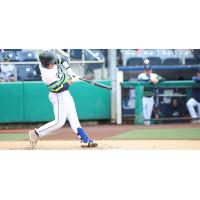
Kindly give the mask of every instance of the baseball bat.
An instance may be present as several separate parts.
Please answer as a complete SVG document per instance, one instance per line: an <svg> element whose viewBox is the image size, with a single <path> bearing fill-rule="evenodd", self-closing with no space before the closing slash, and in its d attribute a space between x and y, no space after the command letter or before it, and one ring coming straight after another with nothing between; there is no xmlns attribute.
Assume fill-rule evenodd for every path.
<svg viewBox="0 0 200 200"><path fill-rule="evenodd" d="M92 81L82 78L79 78L79 79L88 83L92 85L94 85L108 90L112 90L112 87L102 84Z"/></svg>
<svg viewBox="0 0 200 200"><path fill-rule="evenodd" d="M86 82L92 85L94 85L108 90L112 90L112 87L102 84L92 81L85 79L81 77L78 79ZM65 68L61 65L60 65L65 74L67 74L67 72Z"/></svg>

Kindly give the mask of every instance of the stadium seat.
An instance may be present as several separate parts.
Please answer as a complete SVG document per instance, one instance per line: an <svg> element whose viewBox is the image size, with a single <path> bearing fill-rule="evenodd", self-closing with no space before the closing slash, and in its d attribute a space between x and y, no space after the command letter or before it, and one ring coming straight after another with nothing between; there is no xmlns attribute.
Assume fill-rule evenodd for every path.
<svg viewBox="0 0 200 200"><path fill-rule="evenodd" d="M161 60L159 56L158 57L157 53L155 49L143 49L145 50L141 50L139 54L139 56L143 58L144 59L149 59L151 65L161 65Z"/></svg>
<svg viewBox="0 0 200 200"><path fill-rule="evenodd" d="M197 60L194 58L185 58L185 65L193 65L197 64Z"/></svg>
<svg viewBox="0 0 200 200"><path fill-rule="evenodd" d="M174 50L175 54L175 56L176 54L178 58L182 58L183 56L187 58L193 58L194 57L191 51L186 49L176 49Z"/></svg>
<svg viewBox="0 0 200 200"><path fill-rule="evenodd" d="M127 65L128 59L131 58L137 58L141 56L139 56L137 51L133 49L122 49L121 51L122 57L122 61L124 66ZM138 60L140 59L135 59Z"/></svg>
<svg viewBox="0 0 200 200"><path fill-rule="evenodd" d="M17 58L15 52L9 51L3 51L5 52L0 52L1 57L1 61L18 62L20 60L18 59Z"/></svg>
<svg viewBox="0 0 200 200"><path fill-rule="evenodd" d="M130 66L134 66L143 65L143 59L139 57L134 57L136 58L130 58L127 60L127 64L125 65Z"/></svg>
<svg viewBox="0 0 200 200"><path fill-rule="evenodd" d="M86 71L86 72L88 71L92 71L93 69L97 69L102 67L103 65L103 63L90 63L85 65ZM101 50L95 49L90 49L95 56L102 60L104 60L104 56ZM89 53L90 52L85 51L84 54L86 62L87 60L90 61L97 61L97 60L94 56Z"/></svg>
<svg viewBox="0 0 200 200"><path fill-rule="evenodd" d="M82 55L83 51L82 49L70 49L70 58L76 60L81 60L82 59Z"/></svg>
<svg viewBox="0 0 200 200"><path fill-rule="evenodd" d="M153 65L161 65L162 62L160 57L147 57L147 59L149 59L150 64Z"/></svg>
<svg viewBox="0 0 200 200"><path fill-rule="evenodd" d="M38 67L38 65L34 65L20 64L22 65L18 65L16 66L17 78L18 81L34 81L41 80L39 72L37 69Z"/></svg>
<svg viewBox="0 0 200 200"><path fill-rule="evenodd" d="M175 55L171 49L157 49L156 52L157 52L157 56L159 56L162 60L168 58L174 58L172 57L177 58L177 56L175 56Z"/></svg>
<svg viewBox="0 0 200 200"><path fill-rule="evenodd" d="M164 65L181 65L181 60L177 57L178 56L174 54L173 50L169 49L157 49L156 52L157 50L157 55L161 58L163 66Z"/></svg>
<svg viewBox="0 0 200 200"><path fill-rule="evenodd" d="M182 64L179 58L167 58L165 59L164 59L162 64L165 65L181 65Z"/></svg>
<svg viewBox="0 0 200 200"><path fill-rule="evenodd" d="M38 60L35 55L32 51L21 51L17 52L17 57L20 61L27 62L34 62L38 61Z"/></svg>
<svg viewBox="0 0 200 200"><path fill-rule="evenodd" d="M186 49L176 49L175 51L175 55L177 55L177 56L181 61L184 57L185 59L185 64L188 65L192 65L196 64L196 60L193 55L191 51Z"/></svg>
<svg viewBox="0 0 200 200"><path fill-rule="evenodd" d="M156 50L152 49L145 49L141 50L138 56L143 58L144 59L152 57L157 57L157 53Z"/></svg>

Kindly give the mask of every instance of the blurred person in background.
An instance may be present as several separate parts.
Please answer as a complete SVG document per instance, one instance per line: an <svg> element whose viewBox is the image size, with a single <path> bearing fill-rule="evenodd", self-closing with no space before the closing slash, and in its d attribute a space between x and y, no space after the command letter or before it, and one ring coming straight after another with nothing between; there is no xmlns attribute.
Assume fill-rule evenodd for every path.
<svg viewBox="0 0 200 200"><path fill-rule="evenodd" d="M5 77L3 73L2 74L1 65L0 68L0 82L5 82Z"/></svg>
<svg viewBox="0 0 200 200"><path fill-rule="evenodd" d="M200 123L200 87L196 88L193 88L192 91L192 97L188 100L186 104L187 106L187 108L192 119L192 123ZM196 77L195 75L194 77L193 75L192 80L200 83L200 67L197 71ZM196 111L195 109L196 107Z"/></svg>
<svg viewBox="0 0 200 200"><path fill-rule="evenodd" d="M159 107L158 106L154 106L152 113L152 118L154 119L153 124L161 124L161 121L159 120L162 116L162 114Z"/></svg>
<svg viewBox="0 0 200 200"><path fill-rule="evenodd" d="M165 116L166 118L175 119L173 120L166 120L167 124L168 122L173 123L180 123L181 121L181 119L177 119L183 117L184 115L184 113L182 107L180 103L176 97L175 97L171 99L171 103L166 107Z"/></svg>
<svg viewBox="0 0 200 200"><path fill-rule="evenodd" d="M10 82L8 81L14 81L14 65L10 63L6 64L1 64L1 73L4 79L4 81ZM10 59L6 58L2 61L5 62L9 62L9 60Z"/></svg>
<svg viewBox="0 0 200 200"><path fill-rule="evenodd" d="M151 124L150 121L152 114L153 107L154 103L154 88L150 87L146 87L144 88L143 105L143 109L144 123L145 125L149 125ZM138 75L138 81L142 81L151 83L155 85L162 79L162 77L155 73L152 73L152 69L148 59L145 59L144 62L144 72Z"/></svg>

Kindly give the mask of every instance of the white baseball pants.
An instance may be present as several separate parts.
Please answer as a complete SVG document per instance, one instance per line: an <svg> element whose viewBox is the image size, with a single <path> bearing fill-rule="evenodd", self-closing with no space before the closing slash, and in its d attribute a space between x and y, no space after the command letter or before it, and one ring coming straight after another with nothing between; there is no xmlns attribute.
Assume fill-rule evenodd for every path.
<svg viewBox="0 0 200 200"><path fill-rule="evenodd" d="M144 124L146 125L150 125L150 121L152 113L154 103L154 99L153 96L151 97L143 97L143 109L144 121L145 119Z"/></svg>
<svg viewBox="0 0 200 200"><path fill-rule="evenodd" d="M193 98L192 98L188 100L186 104L191 117L191 118L195 119L196 118L200 118L200 103ZM195 107L197 107L197 112L195 111Z"/></svg>
<svg viewBox="0 0 200 200"><path fill-rule="evenodd" d="M77 128L81 128L81 126L77 115L75 106L74 101L69 91L63 91L65 92L58 93L54 93L50 92L49 95L49 99L53 106L55 119L51 122L48 123L37 129L36 130L36 131L40 137L42 137L60 128L65 124L66 120L67 119L68 119L71 127L76 134L78 133Z"/></svg>

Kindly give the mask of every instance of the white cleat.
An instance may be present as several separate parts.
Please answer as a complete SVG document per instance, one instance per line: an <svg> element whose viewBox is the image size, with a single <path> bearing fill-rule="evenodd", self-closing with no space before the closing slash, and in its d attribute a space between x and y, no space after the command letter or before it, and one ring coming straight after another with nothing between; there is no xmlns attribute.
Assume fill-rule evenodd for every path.
<svg viewBox="0 0 200 200"><path fill-rule="evenodd" d="M40 138L38 136L35 132L35 130L31 130L30 132L29 130L29 136L30 142L32 149L36 149L38 139Z"/></svg>

